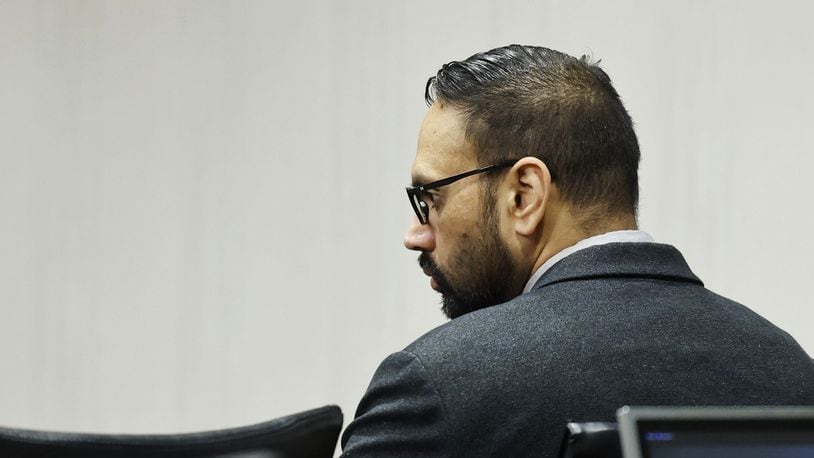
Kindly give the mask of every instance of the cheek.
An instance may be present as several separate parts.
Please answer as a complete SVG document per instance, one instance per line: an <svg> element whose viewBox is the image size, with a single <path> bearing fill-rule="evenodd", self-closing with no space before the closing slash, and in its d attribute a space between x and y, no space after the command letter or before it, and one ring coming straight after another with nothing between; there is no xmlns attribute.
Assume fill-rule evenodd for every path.
<svg viewBox="0 0 814 458"><path fill-rule="evenodd" d="M454 265L461 255L470 251L468 247L471 243L474 236L473 231L478 230L477 226L471 226L469 221L456 221L455 225L451 227L440 227L435 232L435 248L433 252L433 256L437 263L441 266L448 269L450 266Z"/></svg>
<svg viewBox="0 0 814 458"><path fill-rule="evenodd" d="M437 232L444 238L451 241L467 236L472 230L476 230L479 223L481 214L480 207L480 201L477 197L476 188L470 187L463 189L459 192L455 194L453 199L444 203L443 209L436 214Z"/></svg>
<svg viewBox="0 0 814 458"><path fill-rule="evenodd" d="M450 258L454 257L454 253L461 251L462 246L471 243L471 238L475 237L484 228L480 227L483 223L480 219L480 211L478 210L480 203L476 193L477 187L469 187L461 190L455 197L454 202L448 202L442 211L437 216L434 234L436 244L434 254L437 261L442 265L449 266Z"/></svg>

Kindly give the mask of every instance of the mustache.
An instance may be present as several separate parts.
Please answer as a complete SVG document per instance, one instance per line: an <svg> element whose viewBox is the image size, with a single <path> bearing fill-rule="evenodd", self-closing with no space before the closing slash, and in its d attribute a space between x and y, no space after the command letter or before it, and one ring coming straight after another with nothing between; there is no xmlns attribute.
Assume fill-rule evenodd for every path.
<svg viewBox="0 0 814 458"><path fill-rule="evenodd" d="M419 254L418 263L421 268L427 272L432 276L438 278L440 271L437 265L430 257L426 252Z"/></svg>
<svg viewBox="0 0 814 458"><path fill-rule="evenodd" d="M445 275L435 261L430 256L428 253L424 252L419 255L418 259L418 263L421 268L435 280L438 285L439 291L443 294L450 293L452 290L450 284Z"/></svg>
<svg viewBox="0 0 814 458"><path fill-rule="evenodd" d="M465 313L469 310L459 305L460 301L459 297L452 288L447 279L436 262L432 259L428 253L422 252L418 258L418 263L425 273L431 276L437 284L437 289L442 297L442 312L449 318L454 318Z"/></svg>

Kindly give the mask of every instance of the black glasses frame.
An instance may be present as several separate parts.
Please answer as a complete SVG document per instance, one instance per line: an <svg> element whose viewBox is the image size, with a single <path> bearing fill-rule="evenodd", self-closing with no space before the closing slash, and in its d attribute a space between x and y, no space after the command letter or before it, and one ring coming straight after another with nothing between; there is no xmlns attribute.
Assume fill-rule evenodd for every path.
<svg viewBox="0 0 814 458"><path fill-rule="evenodd" d="M422 199L421 194L429 190L436 189L453 183L462 179L470 176L508 167L518 161L513 159L496 164L475 169L445 178L422 185L406 187L408 198L415 213L419 221L423 226L429 223L429 205Z"/></svg>

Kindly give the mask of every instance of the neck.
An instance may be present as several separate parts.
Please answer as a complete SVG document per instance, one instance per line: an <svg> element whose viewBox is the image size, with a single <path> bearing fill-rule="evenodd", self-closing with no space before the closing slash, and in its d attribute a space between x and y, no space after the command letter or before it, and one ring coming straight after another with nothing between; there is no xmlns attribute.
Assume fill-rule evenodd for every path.
<svg viewBox="0 0 814 458"><path fill-rule="evenodd" d="M531 269L529 276L536 271L548 260L561 251L581 241L590 237L610 232L622 230L637 230L635 215L623 215L606 218L601 221L588 224L576 221L569 213L567 217L557 218L553 227L545 228L538 250L538 254Z"/></svg>

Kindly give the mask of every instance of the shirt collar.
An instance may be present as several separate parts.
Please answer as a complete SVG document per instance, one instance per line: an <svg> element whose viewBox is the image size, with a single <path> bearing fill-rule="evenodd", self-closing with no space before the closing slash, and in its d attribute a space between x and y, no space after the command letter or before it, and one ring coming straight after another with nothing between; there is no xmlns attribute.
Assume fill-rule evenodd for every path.
<svg viewBox="0 0 814 458"><path fill-rule="evenodd" d="M526 284L523 293L529 292L544 273L550 269L555 264L566 257L581 250L594 246L612 243L641 243L654 242L654 239L648 233L638 230L621 230L606 233L594 236L581 240L575 244L562 250L550 258L540 267L535 271Z"/></svg>

